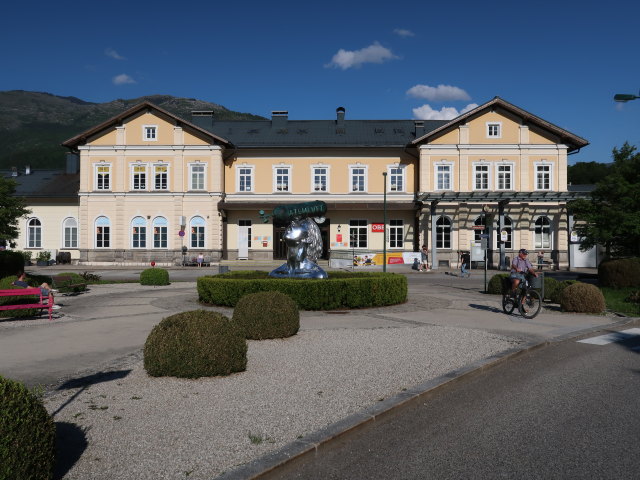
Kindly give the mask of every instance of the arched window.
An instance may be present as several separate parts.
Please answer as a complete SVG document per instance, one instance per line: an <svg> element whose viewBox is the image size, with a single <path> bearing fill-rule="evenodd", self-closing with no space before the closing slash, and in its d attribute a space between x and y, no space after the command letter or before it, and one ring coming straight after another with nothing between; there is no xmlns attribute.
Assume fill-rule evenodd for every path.
<svg viewBox="0 0 640 480"><path fill-rule="evenodd" d="M487 229L486 219L486 215L482 215L477 217L473 225L477 227L480 226L486 227L482 230L478 229L474 229L474 240L476 243L480 243L482 239L481 235L489 233Z"/></svg>
<svg viewBox="0 0 640 480"><path fill-rule="evenodd" d="M37 218L33 218L28 221L27 226L27 248L42 248L42 228L40 220Z"/></svg>
<svg viewBox="0 0 640 480"><path fill-rule="evenodd" d="M70 217L63 220L63 242L64 248L78 248L78 223L76 219Z"/></svg>
<svg viewBox="0 0 640 480"><path fill-rule="evenodd" d="M131 224L132 226L132 248L146 248L147 224L146 220L142 217L138 216L133 219Z"/></svg>
<svg viewBox="0 0 640 480"><path fill-rule="evenodd" d="M436 222L436 248L445 249L451 249L451 220L445 216L440 216Z"/></svg>
<svg viewBox="0 0 640 480"><path fill-rule="evenodd" d="M512 249L512 232L513 224L511 218L507 216L504 216L503 230L506 234L507 238L504 244L504 249ZM496 236L496 244L497 244L496 248L499 248L499 242L501 238L501 233L499 230L499 222L496 222L496 228L498 232Z"/></svg>
<svg viewBox="0 0 640 480"><path fill-rule="evenodd" d="M205 222L202 217L196 216L191 219L190 226L190 248L205 248Z"/></svg>
<svg viewBox="0 0 640 480"><path fill-rule="evenodd" d="M156 217L153 221L153 248L167 248L167 241L168 223L165 217Z"/></svg>
<svg viewBox="0 0 640 480"><path fill-rule="evenodd" d="M110 248L110 221L107 217L101 216L96 219L95 223L96 227L96 243L95 241L96 248Z"/></svg>
<svg viewBox="0 0 640 480"><path fill-rule="evenodd" d="M548 217L544 216L540 216L535 222L535 248L538 249L538 248L545 249L551 248L551 223Z"/></svg>

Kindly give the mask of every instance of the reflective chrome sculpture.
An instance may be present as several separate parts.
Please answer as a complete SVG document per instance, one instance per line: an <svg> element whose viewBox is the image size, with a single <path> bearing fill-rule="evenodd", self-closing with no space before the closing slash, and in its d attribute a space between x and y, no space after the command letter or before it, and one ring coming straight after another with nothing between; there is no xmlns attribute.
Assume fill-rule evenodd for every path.
<svg viewBox="0 0 640 480"><path fill-rule="evenodd" d="M287 262L271 272L269 276L277 278L327 278L327 273L316 263L322 252L322 240L320 230L313 217L320 217L327 211L325 202L316 201L302 204L276 207L272 216L281 220L286 220L290 222L286 229L283 237L287 247ZM263 210L259 212L263 219L267 222L269 216L265 215Z"/></svg>

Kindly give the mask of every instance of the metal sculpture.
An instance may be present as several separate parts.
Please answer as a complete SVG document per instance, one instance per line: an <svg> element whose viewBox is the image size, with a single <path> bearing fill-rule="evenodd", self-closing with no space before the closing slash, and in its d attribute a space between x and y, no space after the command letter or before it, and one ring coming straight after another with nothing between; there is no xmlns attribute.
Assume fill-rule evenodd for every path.
<svg viewBox="0 0 640 480"><path fill-rule="evenodd" d="M271 215L266 215L262 209L259 213L266 223L270 216L281 221L290 221L286 229L283 238L287 246L287 262L269 273L269 276L277 278L311 278L320 279L327 278L327 273L316 263L322 252L322 242L321 233L316 221L324 221L319 218L326 213L326 203L319 201L276 207Z"/></svg>

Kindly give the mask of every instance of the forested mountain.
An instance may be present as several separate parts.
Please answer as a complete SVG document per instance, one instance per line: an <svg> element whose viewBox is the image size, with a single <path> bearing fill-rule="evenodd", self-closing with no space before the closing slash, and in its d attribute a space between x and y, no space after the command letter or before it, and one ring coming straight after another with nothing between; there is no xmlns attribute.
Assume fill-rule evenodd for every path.
<svg viewBox="0 0 640 480"><path fill-rule="evenodd" d="M46 93L16 90L0 92L0 170L6 170L13 166L22 167L29 165L35 168L58 169L64 167L66 148L59 145L64 141L146 100L188 121L193 110L213 110L216 118L222 120L259 119L264 118L255 115L231 111L220 105L191 98L180 98L167 95L154 95L131 99L120 99L105 103L90 103L74 97L62 97Z"/></svg>

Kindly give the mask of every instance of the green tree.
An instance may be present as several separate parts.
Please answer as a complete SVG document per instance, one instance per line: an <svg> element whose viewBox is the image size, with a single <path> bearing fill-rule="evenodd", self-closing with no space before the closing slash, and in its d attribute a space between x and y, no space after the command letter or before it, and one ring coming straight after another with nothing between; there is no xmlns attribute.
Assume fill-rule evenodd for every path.
<svg viewBox="0 0 640 480"><path fill-rule="evenodd" d="M8 244L18 236L18 219L32 212L26 207L24 198L15 196L16 184L14 180L0 176L0 242L5 242Z"/></svg>
<svg viewBox="0 0 640 480"><path fill-rule="evenodd" d="M602 163L593 161L591 162L579 162L573 165L568 166L568 170L567 173L569 182L573 185L595 184L609 173L612 165L611 163Z"/></svg>
<svg viewBox="0 0 640 480"><path fill-rule="evenodd" d="M569 203L569 207L574 214L577 221L576 230L583 239L580 246L581 250L586 250L598 244L604 245L607 257L616 256L640 256L640 153L636 153L636 147L626 143L619 149L613 148L613 163L609 174L596 184L596 188L589 199L580 199Z"/></svg>

